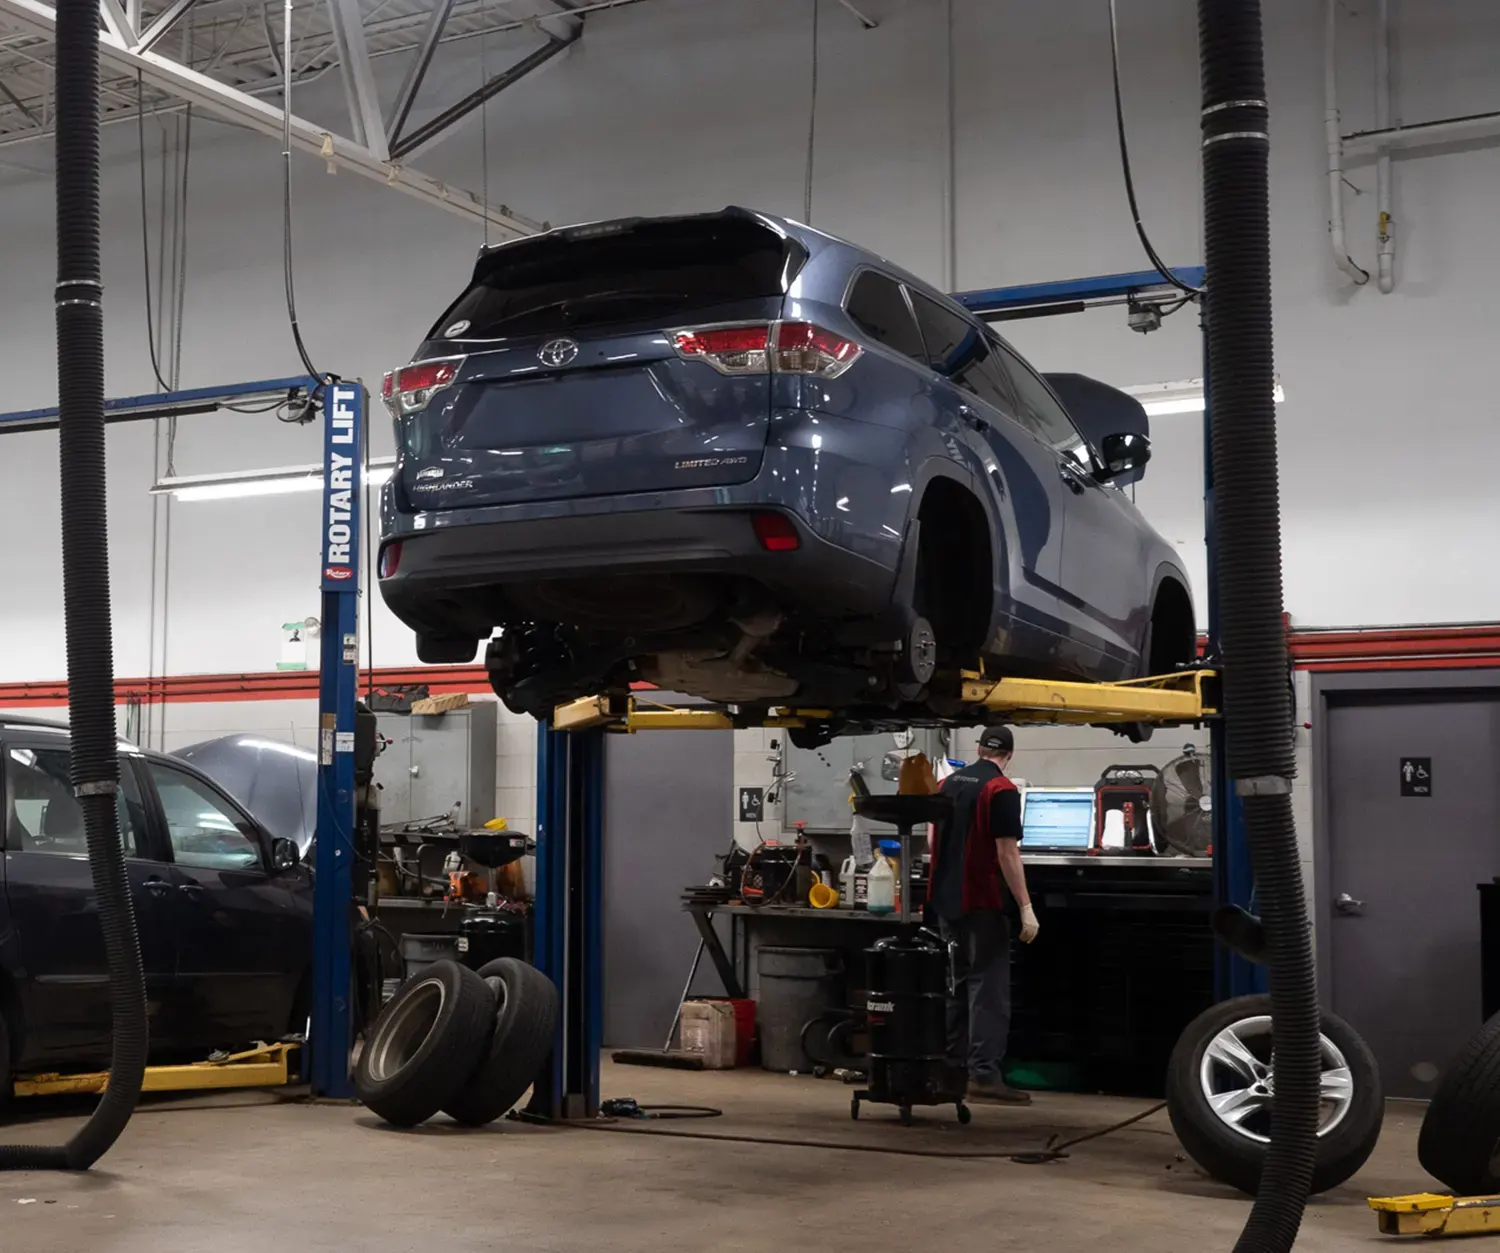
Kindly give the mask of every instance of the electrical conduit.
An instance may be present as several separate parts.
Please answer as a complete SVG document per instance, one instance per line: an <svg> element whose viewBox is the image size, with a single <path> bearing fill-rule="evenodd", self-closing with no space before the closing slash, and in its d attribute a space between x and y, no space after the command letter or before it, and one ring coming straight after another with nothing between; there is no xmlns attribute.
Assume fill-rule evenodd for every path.
<svg viewBox="0 0 1500 1253"><path fill-rule="evenodd" d="M1326 0L1325 53L1325 135L1327 150L1327 173L1329 188L1329 227L1330 241L1335 261L1339 268L1359 286L1368 283L1370 275L1352 259L1348 251L1345 236L1343 201L1343 145L1340 116L1337 101L1336 42L1338 0Z"/></svg>
<svg viewBox="0 0 1500 1253"><path fill-rule="evenodd" d="M102 293L100 268L99 117L99 21L96 8L83 0L66 0L59 8L56 30L56 184L58 279L55 299L58 346L63 567L71 740L71 783L83 816L90 864L107 959L113 1021L113 1052L107 1089L87 1123L62 1147L0 1146L0 1170L87 1170L112 1146L130 1119L140 1092L147 1055L147 1017L144 978L116 811L119 769L115 723L106 508Z"/></svg>
<svg viewBox="0 0 1500 1253"><path fill-rule="evenodd" d="M1206 341L1210 386L1226 742L1229 773L1243 806L1269 957L1276 1061L1272 1130L1258 1196L1235 1253L1286 1253L1296 1240L1315 1164L1320 1085L1320 1021L1313 957L1291 806L1294 759L1282 597L1271 308L1268 169L1269 141L1260 3L1249 0L1198 0L1203 95L1202 142L1207 302Z"/></svg>
<svg viewBox="0 0 1500 1253"><path fill-rule="evenodd" d="M1378 286L1381 293L1389 294L1394 288L1394 258L1395 246L1391 211L1392 199L1392 164L1389 147L1381 146L1377 154L1378 266ZM1382 132L1390 127L1390 104L1391 96L1389 0L1378 0L1375 69L1376 128Z"/></svg>

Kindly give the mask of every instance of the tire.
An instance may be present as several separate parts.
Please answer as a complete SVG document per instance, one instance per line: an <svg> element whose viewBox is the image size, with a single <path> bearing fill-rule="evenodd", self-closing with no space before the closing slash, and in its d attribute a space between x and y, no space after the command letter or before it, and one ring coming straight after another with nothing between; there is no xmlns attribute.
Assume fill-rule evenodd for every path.
<svg viewBox="0 0 1500 1253"><path fill-rule="evenodd" d="M484 1126L509 1112L531 1087L551 1054L561 1004L557 989L545 975L522 961L506 956L483 965L477 973L493 993L496 1006L493 1031L488 1052L465 1085L441 1106L444 1113L465 1126Z"/></svg>
<svg viewBox="0 0 1500 1253"><path fill-rule="evenodd" d="M1485 1023L1445 1072L1431 1100L1419 1135L1418 1158L1423 1168L1460 1196L1493 1195L1500 1193L1500 1083L1500 1014Z"/></svg>
<svg viewBox="0 0 1500 1253"><path fill-rule="evenodd" d="M494 996L480 975L451 961L439 961L408 981L384 1008L371 1029L353 1078L358 1099L385 1121L399 1127L414 1127L436 1114L474 1074L490 1042L495 1010Z"/></svg>
<svg viewBox="0 0 1500 1253"><path fill-rule="evenodd" d="M1172 1126L1188 1155L1210 1176L1249 1194L1256 1194L1268 1145L1269 1096L1251 1098L1245 1104L1252 1112L1235 1126L1209 1103L1209 1092L1258 1092L1274 1077L1270 1064L1270 997L1250 996L1227 1001L1203 1013L1184 1030L1172 1054L1167 1075L1167 1105ZM1346 1069L1349 1081L1347 1100L1326 1102L1311 1190L1318 1194L1345 1182L1365 1163L1377 1143L1383 1119L1384 1101L1378 1068L1370 1051L1351 1027L1333 1014L1323 1014L1324 1070ZM1247 1069L1207 1058L1210 1047L1233 1027ZM1234 1083L1244 1081L1245 1089L1234 1089Z"/></svg>

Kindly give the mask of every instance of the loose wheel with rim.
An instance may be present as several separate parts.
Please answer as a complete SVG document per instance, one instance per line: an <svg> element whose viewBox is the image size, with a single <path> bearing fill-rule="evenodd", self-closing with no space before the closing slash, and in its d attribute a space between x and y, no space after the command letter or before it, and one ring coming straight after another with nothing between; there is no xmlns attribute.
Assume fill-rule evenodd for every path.
<svg viewBox="0 0 1500 1253"><path fill-rule="evenodd" d="M1269 996L1252 996L1229 1001L1209 1009L1185 1029L1173 1053L1168 1073L1167 1100L1172 1125L1188 1154L1212 1177L1252 1194L1257 1190L1269 1141L1271 1106L1276 1086ZM1383 1116L1383 1096L1376 1062L1358 1035L1338 1017L1324 1013L1321 1040L1321 1102L1317 1158L1311 1190L1320 1193L1345 1181L1365 1163L1378 1140Z"/></svg>

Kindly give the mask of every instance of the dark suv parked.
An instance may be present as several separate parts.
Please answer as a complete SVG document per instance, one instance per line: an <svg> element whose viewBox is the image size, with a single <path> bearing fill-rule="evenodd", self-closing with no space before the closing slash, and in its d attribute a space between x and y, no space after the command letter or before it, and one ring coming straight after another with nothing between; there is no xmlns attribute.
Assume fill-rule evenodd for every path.
<svg viewBox="0 0 1500 1253"><path fill-rule="evenodd" d="M830 727L874 720L974 720L958 701L959 670L984 664L989 673L1112 680L1170 670L1194 657L1194 620L1186 576L1172 549L1144 520L1114 480L1138 474L1150 452L1140 405L1099 383L1080 392L1113 396L1121 424L1084 434L1046 381L989 328L932 287L852 244L769 215L736 208L693 217L624 220L564 229L482 251L467 289L433 326L411 363L387 376L384 394L397 426L398 468L383 497L379 580L387 603L415 632L425 662L467 662L498 627L485 658L495 689L511 708L542 715L560 701L642 680L756 713L773 704L827 707Z"/></svg>
<svg viewBox="0 0 1500 1253"><path fill-rule="evenodd" d="M180 760L122 745L118 812L147 983L152 1059L201 1058L213 1049L275 1039L305 1028L311 946L311 875L298 862L295 842L271 839L219 786ZM68 739L65 727L0 714L0 793L3 797L3 891L0 895L0 1100L5 1099L11 1074L108 1063L111 1023L104 948L85 845L82 815L68 783Z"/></svg>

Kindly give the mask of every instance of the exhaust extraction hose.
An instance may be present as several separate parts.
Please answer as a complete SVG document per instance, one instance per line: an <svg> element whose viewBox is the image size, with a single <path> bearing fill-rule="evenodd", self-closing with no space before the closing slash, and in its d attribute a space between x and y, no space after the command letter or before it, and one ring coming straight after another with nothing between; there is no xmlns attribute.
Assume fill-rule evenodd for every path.
<svg viewBox="0 0 1500 1253"><path fill-rule="evenodd" d="M71 745L71 784L82 814L109 975L114 1047L107 1088L90 1119L64 1146L0 1146L0 1170L87 1170L111 1147L127 1124L137 1104L147 1057L147 1020L145 983L116 810L119 775L115 714L107 536L99 168L99 16L94 0L60 0L56 28L56 185L58 277L55 299L58 352L63 565Z"/></svg>
<svg viewBox="0 0 1500 1253"><path fill-rule="evenodd" d="M1260 0L1198 0L1203 99L1202 140L1207 298L1206 333L1212 424L1212 463L1228 775L1241 799L1266 938L1275 1041L1275 1084L1271 1137L1257 1199L1235 1249L1239 1253L1286 1253L1296 1240L1315 1164L1320 1087L1320 1019L1311 941L1289 793L1295 765L1282 593L1271 305L1268 170L1269 142Z"/></svg>

